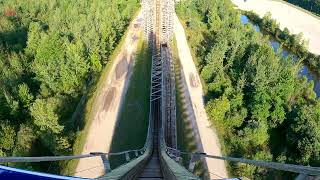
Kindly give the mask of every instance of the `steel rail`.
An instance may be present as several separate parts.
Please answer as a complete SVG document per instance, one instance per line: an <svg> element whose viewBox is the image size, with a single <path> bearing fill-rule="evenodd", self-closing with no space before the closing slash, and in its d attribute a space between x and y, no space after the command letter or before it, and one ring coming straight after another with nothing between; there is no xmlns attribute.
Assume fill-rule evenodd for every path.
<svg viewBox="0 0 320 180"><path fill-rule="evenodd" d="M81 155L63 156L51 156L33 157L0 157L0 163L22 162L37 162L56 161L71 160L76 159L89 158L103 156L111 156L122 155L128 153L138 152L145 151L145 148L141 148L141 149L134 150L130 150L112 153L96 152L92 152L88 154Z"/></svg>
<svg viewBox="0 0 320 180"><path fill-rule="evenodd" d="M316 167L306 166L301 165L287 164L275 162L266 161L252 160L247 159L243 158L236 158L232 157L222 156L209 155L205 153L193 153L181 151L173 148L167 147L167 152L170 151L179 152L177 153L193 156L194 156L217 159L222 160L241 163L248 164L260 167L268 168L278 170L296 173L315 176L320 176L320 167ZM174 156L174 153L170 155Z"/></svg>

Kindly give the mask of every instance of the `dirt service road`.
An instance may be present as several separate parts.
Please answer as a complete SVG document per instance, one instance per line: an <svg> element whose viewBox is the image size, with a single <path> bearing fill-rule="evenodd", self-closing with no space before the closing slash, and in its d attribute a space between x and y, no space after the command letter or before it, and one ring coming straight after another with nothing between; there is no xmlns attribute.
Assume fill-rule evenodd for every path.
<svg viewBox="0 0 320 180"><path fill-rule="evenodd" d="M186 38L185 34L184 29L177 16L175 14L175 24L174 33L176 38L179 57L181 63L182 75L186 81L184 86L185 86L189 93L193 111L194 115L194 129L198 129L196 133L198 134L196 138L197 140L198 146L202 148L205 153L212 155L221 156L220 145L219 140L216 133L212 128L205 110L203 98L203 91L199 76L195 65L190 52ZM214 159L210 159L206 158L206 162L209 170L211 179L223 178L227 178L228 176L226 168L224 161Z"/></svg>
<svg viewBox="0 0 320 180"><path fill-rule="evenodd" d="M107 77L103 85L101 92L97 92L98 94L93 106L94 110L92 117L93 118L82 154L87 154L91 152L108 152L112 141L113 134L121 104L121 103L126 92L133 69L133 65L139 37L141 30L141 20L142 14L140 13L132 22L128 28L128 34L122 47L121 46L121 51L113 61L110 70L106 75ZM76 169L74 176L89 178L95 178L104 174L104 168L100 158L86 158L80 160Z"/></svg>

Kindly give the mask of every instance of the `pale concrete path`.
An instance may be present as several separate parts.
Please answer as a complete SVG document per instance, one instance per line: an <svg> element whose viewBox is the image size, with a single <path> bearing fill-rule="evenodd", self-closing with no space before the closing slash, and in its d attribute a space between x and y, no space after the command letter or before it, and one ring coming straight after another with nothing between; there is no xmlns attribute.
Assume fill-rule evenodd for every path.
<svg viewBox="0 0 320 180"><path fill-rule="evenodd" d="M212 128L205 110L203 98L203 91L200 79L195 65L190 52L186 38L184 29L177 16L175 14L175 18L174 25L175 23L174 33L176 38L179 57L181 63L182 75L186 81L185 87L188 89L193 110L194 112L196 125L197 127L200 140L198 142L200 147L202 147L203 151L211 155L221 156L220 145L219 140L216 133ZM211 179L223 178L227 178L228 176L226 168L224 161L212 159L207 158L206 160Z"/></svg>
<svg viewBox="0 0 320 180"><path fill-rule="evenodd" d="M141 20L142 15L140 11L138 16L133 20L128 28L128 34L122 47L121 46L121 51L113 62L112 66L106 75L107 77L104 83L102 91L98 95L93 106L94 110L92 118L93 118L82 154L87 154L91 152L109 152L118 115L123 98L126 92L133 69L134 58L136 53L139 35L140 35L142 23ZM95 178L104 174L103 164L100 158L86 158L80 160L76 169L74 176L90 178Z"/></svg>
<svg viewBox="0 0 320 180"><path fill-rule="evenodd" d="M316 18L309 14L289 5L282 2L269 0L247 0L245 3L244 0L231 0L239 9L249 11L253 11L262 17L268 12L272 13L272 18L276 20L280 23L280 28L283 30L286 26L291 33L297 34L301 32L304 36L303 35L304 39L309 40L309 45L308 50L311 52L320 55L320 19Z"/></svg>

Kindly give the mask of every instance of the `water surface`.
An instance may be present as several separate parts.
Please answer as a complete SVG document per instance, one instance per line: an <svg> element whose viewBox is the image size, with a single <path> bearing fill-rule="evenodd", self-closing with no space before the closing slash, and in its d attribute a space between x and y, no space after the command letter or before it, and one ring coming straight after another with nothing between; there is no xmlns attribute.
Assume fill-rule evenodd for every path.
<svg viewBox="0 0 320 180"><path fill-rule="evenodd" d="M318 98L320 95L320 77L316 77L318 76L310 70L308 66L304 65L303 65L299 73L300 76L303 76L307 77L308 81L313 81L314 83L314 90ZM244 24L251 24L257 32L261 32L261 30L259 26L255 24L252 23L246 15L241 15L241 22ZM273 48L276 53L281 47L281 43L278 41L274 39L270 39L270 44ZM281 53L283 57L287 58L287 57L291 56L293 60L297 60L298 58L292 53L287 50L283 49L281 49Z"/></svg>

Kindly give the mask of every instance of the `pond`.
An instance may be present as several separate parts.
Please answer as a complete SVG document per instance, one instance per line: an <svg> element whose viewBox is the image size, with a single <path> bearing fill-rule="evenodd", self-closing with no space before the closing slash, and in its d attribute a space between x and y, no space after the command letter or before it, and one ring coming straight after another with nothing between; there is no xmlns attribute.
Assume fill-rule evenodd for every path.
<svg viewBox="0 0 320 180"><path fill-rule="evenodd" d="M255 24L252 23L246 15L241 15L241 22L244 24L248 24L248 23L252 25L253 25L254 29L258 32L260 32L261 31L259 26Z"/></svg>
<svg viewBox="0 0 320 180"><path fill-rule="evenodd" d="M314 73L311 71L307 65L303 65L299 73L300 76L304 76L307 77L308 81L313 81L314 83L314 90L318 98L320 95L320 77L319 77ZM241 15L241 22L244 24L251 24L257 32L261 32L261 30L259 26L255 24L252 23L247 16L243 15ZM277 50L281 47L281 43L278 41L274 39L270 39L270 45L273 47L274 51L279 51ZM282 49L281 53L283 57L287 57L290 56L295 60L298 58L292 53L287 50L283 49Z"/></svg>

